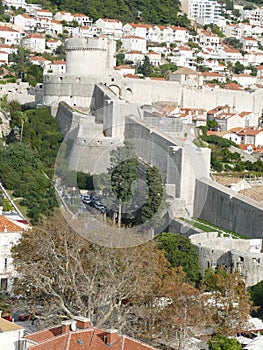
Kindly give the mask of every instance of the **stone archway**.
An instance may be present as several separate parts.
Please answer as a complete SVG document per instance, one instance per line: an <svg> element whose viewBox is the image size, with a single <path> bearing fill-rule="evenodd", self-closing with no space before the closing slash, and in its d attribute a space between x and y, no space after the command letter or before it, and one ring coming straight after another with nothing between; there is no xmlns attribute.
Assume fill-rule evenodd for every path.
<svg viewBox="0 0 263 350"><path fill-rule="evenodd" d="M133 98L133 93L131 89L129 88L127 88L124 93L124 99L129 102L131 102Z"/></svg>
<svg viewBox="0 0 263 350"><path fill-rule="evenodd" d="M121 97L122 93L121 89L118 85L114 84L112 84L108 86L111 90L116 96Z"/></svg>

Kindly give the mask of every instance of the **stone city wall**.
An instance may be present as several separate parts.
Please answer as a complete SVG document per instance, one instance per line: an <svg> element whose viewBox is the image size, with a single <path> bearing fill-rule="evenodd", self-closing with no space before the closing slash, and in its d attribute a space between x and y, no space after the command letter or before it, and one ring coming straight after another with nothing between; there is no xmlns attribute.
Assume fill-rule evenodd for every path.
<svg viewBox="0 0 263 350"><path fill-rule="evenodd" d="M189 238L194 245L199 257L201 272L203 275L207 268L216 268L222 265L226 266L232 271L239 270L247 287L257 284L259 281L263 280L263 264L262 243L261 239L244 240L242 239L234 239L230 237L219 237L217 232L208 232L191 235Z"/></svg>
<svg viewBox="0 0 263 350"><path fill-rule="evenodd" d="M250 238L263 238L263 204L260 203L223 186L211 180L203 178L205 179L197 179L195 189L194 212L194 216L231 231L236 232Z"/></svg>

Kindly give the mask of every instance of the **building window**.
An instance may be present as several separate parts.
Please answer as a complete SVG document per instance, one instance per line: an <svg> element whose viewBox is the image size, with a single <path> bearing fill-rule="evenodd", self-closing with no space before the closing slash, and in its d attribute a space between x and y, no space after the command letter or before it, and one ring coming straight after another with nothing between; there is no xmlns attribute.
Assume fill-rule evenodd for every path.
<svg viewBox="0 0 263 350"><path fill-rule="evenodd" d="M0 289L3 290L7 290L8 280L7 278L1 278L1 282Z"/></svg>
<svg viewBox="0 0 263 350"><path fill-rule="evenodd" d="M8 259L6 257L4 260L4 268L7 269L7 265Z"/></svg>

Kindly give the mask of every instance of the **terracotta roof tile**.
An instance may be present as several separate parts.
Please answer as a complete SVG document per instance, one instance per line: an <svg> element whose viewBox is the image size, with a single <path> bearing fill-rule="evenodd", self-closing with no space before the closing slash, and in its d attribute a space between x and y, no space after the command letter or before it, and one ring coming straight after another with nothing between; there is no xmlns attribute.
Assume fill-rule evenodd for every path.
<svg viewBox="0 0 263 350"><path fill-rule="evenodd" d="M22 228L2 215L0 215L0 232L6 232L4 231L11 232L21 232L22 230Z"/></svg>

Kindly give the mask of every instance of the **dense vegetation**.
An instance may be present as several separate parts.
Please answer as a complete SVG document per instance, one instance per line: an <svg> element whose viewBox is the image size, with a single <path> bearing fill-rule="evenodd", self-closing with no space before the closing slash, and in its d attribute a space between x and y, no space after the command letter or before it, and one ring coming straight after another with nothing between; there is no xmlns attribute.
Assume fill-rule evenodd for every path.
<svg viewBox="0 0 263 350"><path fill-rule="evenodd" d="M157 24L171 24L178 25L176 24L189 25L190 23L186 16L179 15L179 8L180 4L178 0L144 0L142 1L136 0L77 0L73 1L67 0L36 0L33 2L42 3L43 7L74 12L83 13L90 16L95 20L101 17L104 17L118 19L125 23L134 21L141 18L143 22Z"/></svg>
<svg viewBox="0 0 263 350"><path fill-rule="evenodd" d="M199 281L201 277L200 272L199 259L194 247L189 238L179 234L167 233L161 233L156 239L158 248L163 250L166 258L170 263L172 267L177 267L181 266L186 274L187 278L191 281L195 283Z"/></svg>
<svg viewBox="0 0 263 350"><path fill-rule="evenodd" d="M238 148L237 144L232 141L228 140L216 135L206 136L207 131L207 127L201 127L202 131L201 140L207 143L211 150L211 163L212 169L218 172L227 171L233 171L237 172L248 171L251 173L263 173L263 163L260 159L253 163L249 161L243 161L240 153L233 151L233 147L230 151L230 146Z"/></svg>
<svg viewBox="0 0 263 350"><path fill-rule="evenodd" d="M0 176L2 182L6 189L11 191L15 197L21 197L20 204L27 208L27 214L33 223L37 223L43 216L51 215L57 204L51 179L53 173L53 169L59 145L61 141L61 137L56 120L50 114L47 108L43 108L36 110L30 110L22 112L17 104L17 109L11 111L11 125L12 129L6 140L7 146L0 146L0 159L1 163Z"/></svg>

